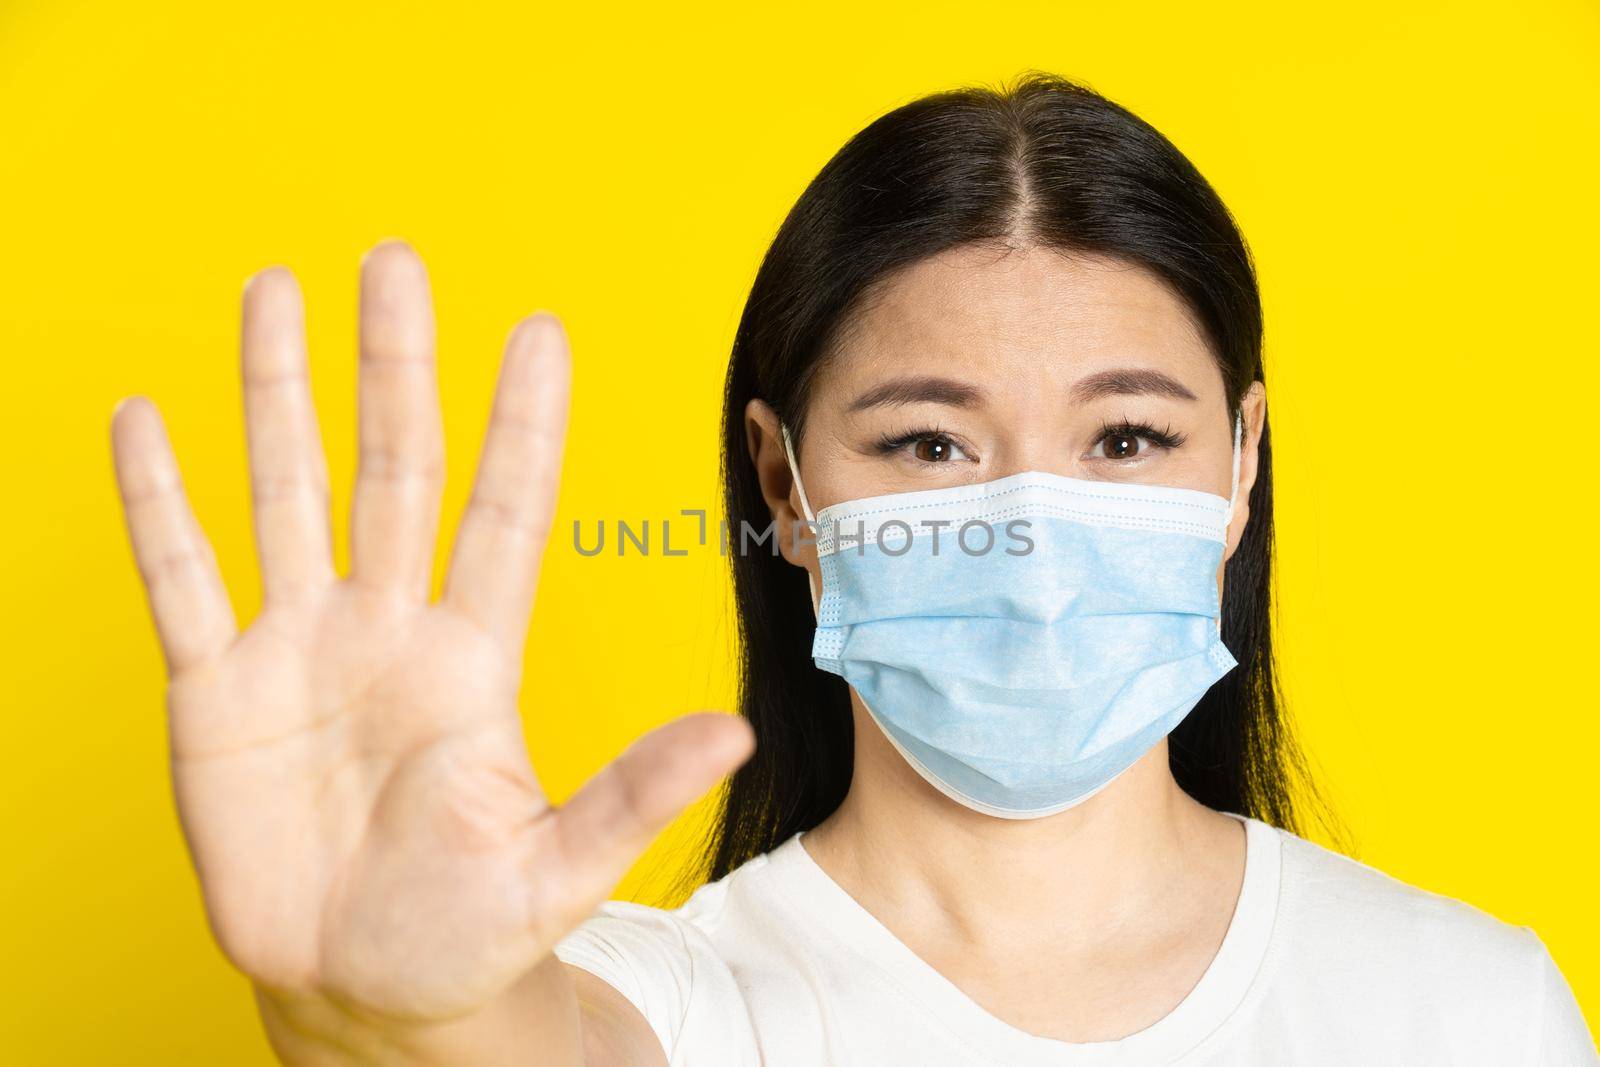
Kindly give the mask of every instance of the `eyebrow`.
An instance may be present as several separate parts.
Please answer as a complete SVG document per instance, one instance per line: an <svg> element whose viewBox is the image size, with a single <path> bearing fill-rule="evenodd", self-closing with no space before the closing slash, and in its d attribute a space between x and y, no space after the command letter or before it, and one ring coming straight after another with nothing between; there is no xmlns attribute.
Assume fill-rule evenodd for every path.
<svg viewBox="0 0 1600 1067"><path fill-rule="evenodd" d="M885 382L860 395L848 406L847 411L854 412L877 406L893 406L917 403L938 403L956 407L974 407L982 402L983 392L975 386L948 378L930 377L903 377Z"/></svg>
<svg viewBox="0 0 1600 1067"><path fill-rule="evenodd" d="M1199 399L1180 382L1161 371L1137 368L1117 368L1098 372L1081 379L1073 386L1070 396L1074 402L1083 403L1107 396L1122 395L1155 394L1183 400L1193 401Z"/></svg>

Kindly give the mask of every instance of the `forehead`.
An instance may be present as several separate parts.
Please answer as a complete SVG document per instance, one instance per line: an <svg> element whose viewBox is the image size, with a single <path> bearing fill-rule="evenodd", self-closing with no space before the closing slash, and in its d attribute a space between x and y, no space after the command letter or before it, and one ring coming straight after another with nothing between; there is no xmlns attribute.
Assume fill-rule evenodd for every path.
<svg viewBox="0 0 1600 1067"><path fill-rule="evenodd" d="M988 245L967 245L926 258L880 281L843 327L829 367L819 373L818 388L849 385L887 374L957 371L998 385L1009 381L1022 390L1052 389L1109 366L1157 367L1180 377L1197 392L1222 383L1210 346L1183 300L1152 271L1124 260L1085 253L1065 253L1036 246L1011 250Z"/></svg>

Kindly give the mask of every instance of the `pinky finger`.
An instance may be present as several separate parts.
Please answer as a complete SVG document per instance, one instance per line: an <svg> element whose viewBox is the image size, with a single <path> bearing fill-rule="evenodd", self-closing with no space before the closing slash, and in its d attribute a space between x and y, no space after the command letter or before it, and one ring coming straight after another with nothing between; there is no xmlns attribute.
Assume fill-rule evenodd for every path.
<svg viewBox="0 0 1600 1067"><path fill-rule="evenodd" d="M212 551L186 500L177 464L159 414L148 400L137 396L121 403L113 414L111 430L113 456L124 515L137 566L143 580L156 629L171 675L217 656L228 647L236 632L235 618Z"/></svg>

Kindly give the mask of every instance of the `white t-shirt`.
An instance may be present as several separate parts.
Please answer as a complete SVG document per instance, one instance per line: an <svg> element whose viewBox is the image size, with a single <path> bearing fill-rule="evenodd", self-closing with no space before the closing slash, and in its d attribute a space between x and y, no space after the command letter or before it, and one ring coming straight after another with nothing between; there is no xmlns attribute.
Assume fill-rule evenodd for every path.
<svg viewBox="0 0 1600 1067"><path fill-rule="evenodd" d="M1065 1065L1407 1065L1593 1065L1600 1060L1573 993L1532 929L1508 925L1464 903L1427 892L1260 821L1248 818L1246 869L1234 916L1213 962L1181 1004L1154 1025L1116 1041L1072 1043L1031 1035L993 1016L913 953L827 875L800 845L800 834L699 891L673 911L610 901L556 947L557 957L605 979L637 1007L658 1036L672 1067L867 1065L1058 1067Z"/></svg>

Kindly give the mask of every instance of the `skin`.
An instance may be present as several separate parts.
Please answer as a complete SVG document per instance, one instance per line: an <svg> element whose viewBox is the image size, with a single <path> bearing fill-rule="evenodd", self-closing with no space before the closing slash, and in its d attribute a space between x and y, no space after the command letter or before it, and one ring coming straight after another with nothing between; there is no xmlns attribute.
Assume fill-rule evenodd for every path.
<svg viewBox="0 0 1600 1067"><path fill-rule="evenodd" d="M541 311L510 331L477 477L439 600L428 597L443 467L431 304L425 267L408 245L390 240L369 251L361 270L360 463L351 514L350 575L333 571L326 472L306 375L303 306L293 274L278 266L253 275L242 297L241 365L264 609L240 632L211 551L186 501L174 456L154 405L133 397L114 412L111 441L127 525L169 672L168 705L174 793L214 934L227 957L251 979L269 1038L290 1064L664 1064L664 1054L640 1014L607 984L555 960L550 949L598 905L662 826L748 757L753 741L743 720L723 714L688 715L643 737L560 808L544 799L524 745L517 704L524 637L556 497L570 380L570 355L559 319ZM932 259L891 280L817 380L799 460L812 504L995 477L1027 469L1227 491L1230 434L1218 371L1180 303L1148 274L1100 261L971 249ZM1164 744L1089 802L1050 818L1017 824L971 813L928 786L888 746L856 701L856 774L847 802L804 842L828 873L914 950L994 1014L1030 1032L1077 1041L1119 1037L1162 1017L1203 973L1227 926L1243 873L1239 824L1187 800L1167 770ZM982 389L981 405L917 404L845 413L850 399L894 376L955 376ZM752 457L778 523L794 523L799 507L771 409L755 400L746 413ZM1086 454L1101 417L1168 421L1189 439L1171 453L1112 463ZM1157 368L1185 383L1195 401L1122 395L1075 403L1072 384L1111 365ZM960 460L932 463L867 450L868 439L932 418L961 445ZM1249 495L1264 402L1258 385L1247 399L1240 497ZM1241 505L1229 534L1230 556L1248 515ZM805 546L790 561L816 571L815 552Z"/></svg>

